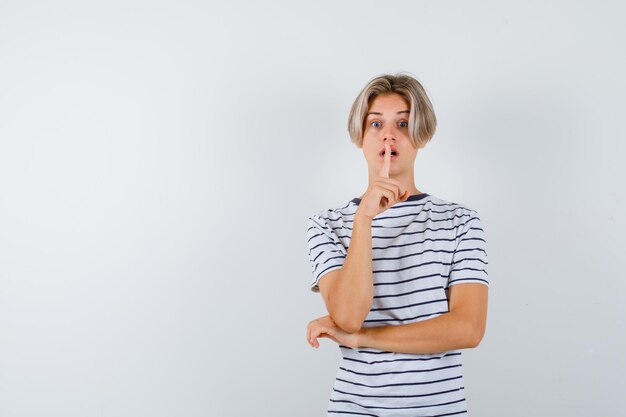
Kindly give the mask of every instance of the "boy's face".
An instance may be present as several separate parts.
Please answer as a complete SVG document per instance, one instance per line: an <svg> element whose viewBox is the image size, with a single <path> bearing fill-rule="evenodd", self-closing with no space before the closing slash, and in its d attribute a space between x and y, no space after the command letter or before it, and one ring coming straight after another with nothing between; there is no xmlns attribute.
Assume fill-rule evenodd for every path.
<svg viewBox="0 0 626 417"><path fill-rule="evenodd" d="M389 175L396 177L406 174L412 174L417 151L410 138L408 127L408 121L410 106L403 97L395 93L385 93L375 97L371 103L365 121L362 149L368 164L370 172L379 172L384 160L383 152L385 141L391 146L391 163Z"/></svg>

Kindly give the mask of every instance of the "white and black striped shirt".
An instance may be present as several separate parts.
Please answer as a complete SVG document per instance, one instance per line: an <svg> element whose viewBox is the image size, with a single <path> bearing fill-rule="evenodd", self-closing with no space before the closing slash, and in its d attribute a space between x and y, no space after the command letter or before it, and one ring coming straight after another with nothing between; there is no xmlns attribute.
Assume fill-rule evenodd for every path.
<svg viewBox="0 0 626 417"><path fill-rule="evenodd" d="M447 290L449 286L465 283L480 283L488 286L486 244L480 220L476 211L463 205L446 201L423 192L395 204L372 219L372 259L374 294L373 304L363 324L368 327L405 324L433 318L448 312ZM384 351L372 348L354 349L340 345L342 356L328 405L328 415L401 416L440 416L467 415L460 350L427 354L410 354ZM320 211L309 218L308 243L313 279L310 290L319 292L318 282L323 275L342 266L350 243L353 221L360 199L355 197L344 207Z"/></svg>

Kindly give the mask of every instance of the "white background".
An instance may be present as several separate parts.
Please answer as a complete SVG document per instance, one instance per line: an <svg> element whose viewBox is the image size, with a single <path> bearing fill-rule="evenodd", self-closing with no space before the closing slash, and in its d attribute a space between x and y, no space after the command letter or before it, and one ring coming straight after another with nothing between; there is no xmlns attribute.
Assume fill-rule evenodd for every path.
<svg viewBox="0 0 626 417"><path fill-rule="evenodd" d="M429 92L439 121L436 135L416 159L416 187L428 193L477 209L486 232L491 286L487 334L479 347L464 354L467 398L472 416L615 416L624 413L625 285L624 258L625 214L625 6L619 1L438 1L194 2L170 1L34 2L0 1L0 416L324 416L339 358L339 348L327 338L316 351L305 342L306 324L325 313L320 295L309 291L311 276L306 243L307 217L320 209L343 205L366 190L367 174L363 152L350 142L346 128L349 106L368 80L381 73L407 71L415 75Z"/></svg>

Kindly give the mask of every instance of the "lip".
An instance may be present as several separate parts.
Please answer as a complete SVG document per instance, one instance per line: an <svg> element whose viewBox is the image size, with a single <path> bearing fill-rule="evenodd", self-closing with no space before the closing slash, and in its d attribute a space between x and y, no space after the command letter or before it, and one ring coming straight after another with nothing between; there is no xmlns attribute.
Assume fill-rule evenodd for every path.
<svg viewBox="0 0 626 417"><path fill-rule="evenodd" d="M398 156L399 155L391 155L390 160L395 160ZM384 155L382 155L382 152L379 156L380 159L383 160L384 160Z"/></svg>
<svg viewBox="0 0 626 417"><path fill-rule="evenodd" d="M390 152L396 152L396 155L391 155L391 159L396 159L398 155L397 149L395 146L391 146L390 144ZM379 152L379 157L383 159L384 159L384 157L383 152L385 151L385 147L383 147Z"/></svg>

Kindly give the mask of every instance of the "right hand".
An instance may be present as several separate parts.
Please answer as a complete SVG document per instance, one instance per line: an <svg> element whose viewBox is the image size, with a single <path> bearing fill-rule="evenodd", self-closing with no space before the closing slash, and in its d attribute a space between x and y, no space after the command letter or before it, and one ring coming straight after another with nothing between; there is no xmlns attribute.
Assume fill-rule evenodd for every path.
<svg viewBox="0 0 626 417"><path fill-rule="evenodd" d="M363 215L371 219L387 209L392 205L400 201L405 201L409 196L409 190L402 190L399 180L389 178L390 163L391 155L389 143L385 143L385 152L383 165L379 173L379 177L375 178L371 185L367 189L360 202L356 215Z"/></svg>

